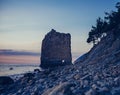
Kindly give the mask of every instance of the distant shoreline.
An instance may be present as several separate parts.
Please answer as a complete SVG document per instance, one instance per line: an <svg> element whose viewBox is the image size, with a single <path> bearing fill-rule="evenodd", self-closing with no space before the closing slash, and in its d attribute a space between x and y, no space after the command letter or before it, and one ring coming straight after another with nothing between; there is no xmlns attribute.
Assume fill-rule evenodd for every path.
<svg viewBox="0 0 120 95"><path fill-rule="evenodd" d="M33 71L36 69L40 69L39 65L37 64L21 64L23 65L19 64L0 64L0 76L9 76L13 75L22 74Z"/></svg>

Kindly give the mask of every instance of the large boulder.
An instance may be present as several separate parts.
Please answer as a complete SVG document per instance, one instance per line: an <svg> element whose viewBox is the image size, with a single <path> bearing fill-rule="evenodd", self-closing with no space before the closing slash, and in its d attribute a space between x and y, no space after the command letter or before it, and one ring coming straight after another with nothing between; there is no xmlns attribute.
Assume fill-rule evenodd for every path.
<svg viewBox="0 0 120 95"><path fill-rule="evenodd" d="M45 37L42 42L41 55L41 62L40 66L43 68L47 68L51 67L64 65L69 64L73 63L72 62L71 51L71 36L68 32L68 34L56 32L53 28Z"/></svg>
<svg viewBox="0 0 120 95"><path fill-rule="evenodd" d="M0 85L7 85L15 83L13 82L15 81L11 78L7 76L0 76Z"/></svg>

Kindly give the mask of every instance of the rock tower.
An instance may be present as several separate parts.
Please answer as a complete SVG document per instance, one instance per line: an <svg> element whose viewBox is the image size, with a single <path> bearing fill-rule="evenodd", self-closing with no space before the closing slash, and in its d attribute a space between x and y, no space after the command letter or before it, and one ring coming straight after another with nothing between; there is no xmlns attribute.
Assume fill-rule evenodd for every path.
<svg viewBox="0 0 120 95"><path fill-rule="evenodd" d="M56 32L53 28L49 33L48 32L46 36L45 34L45 37L42 42L41 53L41 62L40 67L45 68L47 68L57 66L65 65L70 64L72 63L71 48L71 36L68 32L67 34L63 33Z"/></svg>

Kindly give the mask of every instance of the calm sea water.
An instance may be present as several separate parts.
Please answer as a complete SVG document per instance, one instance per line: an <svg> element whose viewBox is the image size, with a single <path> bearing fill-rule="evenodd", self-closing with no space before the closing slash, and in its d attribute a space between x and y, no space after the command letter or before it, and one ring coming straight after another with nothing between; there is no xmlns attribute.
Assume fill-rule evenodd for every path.
<svg viewBox="0 0 120 95"><path fill-rule="evenodd" d="M34 69L40 69L39 65L34 65L28 64L22 65L18 64L20 65L16 64L0 64L0 76L5 76L18 74L22 74L28 72L34 71Z"/></svg>

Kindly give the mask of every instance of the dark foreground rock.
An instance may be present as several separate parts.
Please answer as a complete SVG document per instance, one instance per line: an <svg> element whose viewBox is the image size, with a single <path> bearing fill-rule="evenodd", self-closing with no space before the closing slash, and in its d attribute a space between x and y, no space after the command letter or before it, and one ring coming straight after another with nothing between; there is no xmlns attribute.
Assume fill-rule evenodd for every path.
<svg viewBox="0 0 120 95"><path fill-rule="evenodd" d="M7 85L15 83L14 82L14 80L7 76L0 76L0 85Z"/></svg>
<svg viewBox="0 0 120 95"><path fill-rule="evenodd" d="M8 86L10 89L12 84L13 85L14 84L14 80L11 78L7 76L0 76L0 94L1 95L1 93L3 93L9 91ZM6 95L7 95L7 94L6 93Z"/></svg>
<svg viewBox="0 0 120 95"><path fill-rule="evenodd" d="M41 63L40 65L42 68L46 68L58 66L70 64L72 63L71 48L71 37L69 33L68 34L56 32L53 28L45 37L42 42L41 55Z"/></svg>

